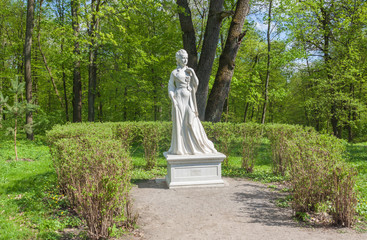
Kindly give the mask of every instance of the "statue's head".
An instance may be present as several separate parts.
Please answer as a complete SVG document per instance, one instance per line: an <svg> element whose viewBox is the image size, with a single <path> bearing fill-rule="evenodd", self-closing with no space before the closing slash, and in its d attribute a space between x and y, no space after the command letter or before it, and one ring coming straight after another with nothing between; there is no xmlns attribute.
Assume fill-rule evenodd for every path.
<svg viewBox="0 0 367 240"><path fill-rule="evenodd" d="M186 65L188 62L188 56L187 52L183 49L182 49L177 52L176 53L176 59L178 64L182 64Z"/></svg>

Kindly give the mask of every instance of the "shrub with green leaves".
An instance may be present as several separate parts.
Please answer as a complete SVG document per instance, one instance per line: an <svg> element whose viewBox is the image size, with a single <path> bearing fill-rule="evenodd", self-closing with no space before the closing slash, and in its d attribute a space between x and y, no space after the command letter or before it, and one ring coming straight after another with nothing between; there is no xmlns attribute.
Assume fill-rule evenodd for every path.
<svg viewBox="0 0 367 240"><path fill-rule="evenodd" d="M293 138L294 134L305 131L303 127L297 125L275 124L270 124L265 127L266 134L270 141L271 145L272 154L273 168L274 173L279 174L285 176L287 169L288 163L289 161L286 149L287 147L287 140ZM313 131L310 127L309 131Z"/></svg>
<svg viewBox="0 0 367 240"><path fill-rule="evenodd" d="M209 139L213 141L215 145L217 150L226 155L226 159L224 160L224 164L228 166L228 157L231 153L232 148L235 141L239 136L239 134L236 134L236 125L232 123L224 123L220 122L216 123L212 123L206 122L207 123L203 123L203 128L204 127Z"/></svg>
<svg viewBox="0 0 367 240"><path fill-rule="evenodd" d="M137 142L138 137L139 138L138 134L137 123L135 122L120 122L122 123L117 123L115 128L114 131L114 138L119 140L121 142L121 146L126 149L129 150L133 142Z"/></svg>
<svg viewBox="0 0 367 240"><path fill-rule="evenodd" d="M334 168L332 176L333 184L333 188L332 215L334 223L340 226L350 227L354 223L355 219L357 202L357 196L354 188L357 178L357 172L353 169L349 167L344 164L340 164L340 165Z"/></svg>
<svg viewBox="0 0 367 240"><path fill-rule="evenodd" d="M85 123L68 123L64 125L57 125L52 128L52 130L48 131L46 134L48 141L51 145L60 139L65 138L72 139L83 138L81 137L92 136L102 139L113 139L116 134L116 127L119 123L100 123L89 122Z"/></svg>
<svg viewBox="0 0 367 240"><path fill-rule="evenodd" d="M329 206L328 212L333 216L334 223L345 226L350 226L354 219L356 202L356 195L354 189L355 179L356 173L351 169L346 167L343 162L343 158L345 151L345 142L335 137L306 130L302 132L294 132L292 138L285 139L286 147L284 151L289 161L289 169L290 181L293 191L293 199L292 206L295 212L303 212L318 211L320 206Z"/></svg>
<svg viewBox="0 0 367 240"><path fill-rule="evenodd" d="M263 125L246 123L247 124L242 124L237 126L238 130L235 132L238 132L242 137L241 136L242 150L242 160L241 167L248 173L252 173L253 171L257 153L261 144L262 137L263 133Z"/></svg>
<svg viewBox="0 0 367 240"><path fill-rule="evenodd" d="M107 139L99 139L92 135L92 136L67 139L61 139L55 142L52 151L55 169L58 175L59 182L64 192L76 210L87 222L90 238L94 239L107 238L113 225L121 226L130 220L126 212L128 197L130 186L131 171L130 167L131 163L130 157L119 141Z"/></svg>
<svg viewBox="0 0 367 240"><path fill-rule="evenodd" d="M159 143L161 139L162 133L163 128L161 123L159 122L140 122L137 124L138 130L140 135L144 150L144 154L146 161L146 168L149 169L155 168L157 165L157 160L159 149Z"/></svg>

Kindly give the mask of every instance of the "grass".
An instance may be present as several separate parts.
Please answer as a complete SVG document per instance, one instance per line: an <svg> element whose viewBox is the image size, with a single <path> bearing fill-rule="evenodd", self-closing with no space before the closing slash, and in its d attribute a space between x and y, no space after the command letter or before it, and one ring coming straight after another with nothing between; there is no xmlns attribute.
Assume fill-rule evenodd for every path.
<svg viewBox="0 0 367 240"><path fill-rule="evenodd" d="M0 141L0 163L2 167L0 174L0 239L59 239L61 235L57 232L62 230L67 227L80 226L83 222L70 211L66 199L58 192L56 175L52 168L50 155L48 147L43 143L39 141L32 142L20 139L17 143L19 159L27 159L25 160L15 161L14 156L13 141Z"/></svg>
<svg viewBox="0 0 367 240"><path fill-rule="evenodd" d="M362 217L364 221L367 221L367 143L360 143L356 144L351 144L347 146L348 156L347 163L352 166L358 171L358 175L356 185L356 189L358 193L357 213Z"/></svg>
<svg viewBox="0 0 367 240"><path fill-rule="evenodd" d="M63 235L62 231L66 228L77 228L84 225L83 221L77 217L68 205L67 199L58 193L57 178L52 166L52 162L48 147L42 140L31 142L24 139L18 139L18 154L20 159L28 159L24 161L14 161L14 155L13 142L2 137L0 141L0 163L2 167L0 173L0 239L60 239ZM276 175L272 172L270 150L269 143L265 142L260 146L260 151L256 158L254 170L252 173L247 173L241 169L241 160L239 148L233 152L233 156L229 156L229 166L222 166L222 175L228 177L250 178L256 181L267 182L277 182L286 180L285 177ZM347 162L358 170L359 174L356 186L359 200L357 210L360 216L367 222L367 143L363 144L354 144L347 147L349 155ZM142 180L163 177L166 173L166 162L161 151L159 155L157 167L149 171L145 169L144 150L139 146L134 146L131 150L133 161L132 183ZM289 198L278 200L277 205L284 207L288 206ZM85 238L86 233L82 231L78 238Z"/></svg>

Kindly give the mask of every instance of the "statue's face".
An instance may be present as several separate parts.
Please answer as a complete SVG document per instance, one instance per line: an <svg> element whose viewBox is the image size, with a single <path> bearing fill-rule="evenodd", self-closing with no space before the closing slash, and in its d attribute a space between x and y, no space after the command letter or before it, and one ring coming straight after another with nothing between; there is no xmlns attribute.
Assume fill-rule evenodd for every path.
<svg viewBox="0 0 367 240"><path fill-rule="evenodd" d="M188 62L188 55L184 54L180 55L179 55L177 59L177 60L179 64L179 65L183 65L186 66Z"/></svg>

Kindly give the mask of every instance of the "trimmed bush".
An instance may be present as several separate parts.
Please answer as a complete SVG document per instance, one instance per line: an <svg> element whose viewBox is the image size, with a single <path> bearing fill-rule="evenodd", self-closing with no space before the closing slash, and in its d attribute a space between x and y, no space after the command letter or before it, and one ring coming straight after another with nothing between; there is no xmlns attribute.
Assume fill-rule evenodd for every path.
<svg viewBox="0 0 367 240"><path fill-rule="evenodd" d="M141 141L144 149L144 154L146 161L146 168L148 169L152 169L156 167L157 165L157 160L159 149L159 143L161 139L162 133L163 128L161 123L159 122L140 122L137 126L140 136Z"/></svg>
<svg viewBox="0 0 367 240"><path fill-rule="evenodd" d="M117 123L114 130L115 130L113 134L115 139L119 140L121 143L121 145L124 149L129 150L133 142L137 142L140 136L139 135L137 124L136 122L120 122L122 123Z"/></svg>
<svg viewBox="0 0 367 240"><path fill-rule="evenodd" d="M335 223L344 226L350 226L353 222L355 213L356 199L354 188L355 178L355 171L343 165L345 146L345 142L332 136L319 134L312 128L306 128L299 126L276 124L267 125L251 124L214 123L202 122L209 139L213 141L217 150L224 153L227 157L232 153L235 145L241 145L242 162L241 167L247 172L253 172L256 156L264 136L270 140L274 173L289 177L293 192L292 208L297 212L319 211L327 206L327 210L333 217ZM172 122L124 122L122 123L87 123L69 124L56 127L46 134L55 155L55 166L59 175L59 184L65 192L69 192L70 198L80 210L86 205L80 200L80 188L70 189L72 178L69 174L73 174L81 179L94 176L91 169L97 168L97 164L102 164L102 158L105 146L119 146L119 150L124 152L120 161L126 161L130 147L138 143L142 143L147 169L156 168L159 149L169 150L172 131ZM97 150L98 143L103 150ZM118 158L117 151L113 158ZM91 155L87 152L99 153ZM115 164L112 160L110 168ZM91 188L87 191L92 191L96 188ZM228 157L224 164L228 164ZM95 176L96 182L99 176ZM110 176L107 172L105 176ZM127 218L131 218L130 214Z"/></svg>
<svg viewBox="0 0 367 240"><path fill-rule="evenodd" d="M54 126L51 130L46 133L47 138L49 143L52 144L60 139L65 138L71 139L72 138L79 138L89 136L93 136L100 139L111 139L114 137L115 133L114 133L117 123L93 123L90 122L86 123L68 123L64 125L58 125Z"/></svg>
<svg viewBox="0 0 367 240"><path fill-rule="evenodd" d="M333 207L332 210L332 214L333 220L336 225L342 226L349 227L353 224L355 220L357 201L357 197L354 188L356 181L357 172L343 164L337 167L333 171L332 177L333 183L333 199L332 203Z"/></svg>
<svg viewBox="0 0 367 240"><path fill-rule="evenodd" d="M98 139L93 136L67 139L61 139L55 142L52 152L55 168L58 175L59 182L68 198L78 214L86 220L88 228L89 238L94 239L107 238L113 225L121 225L130 220L125 212L127 207L128 195L130 188L131 169L130 168L131 161L127 152L121 145L119 141L106 139Z"/></svg>
<svg viewBox="0 0 367 240"><path fill-rule="evenodd" d="M237 126L239 130L235 132L237 133L237 132L242 135L241 141L242 139L242 162L241 166L246 172L251 173L253 172L254 167L257 153L261 144L262 137L263 133L263 126L259 124L255 124L245 123L247 124L242 124Z"/></svg>
<svg viewBox="0 0 367 240"><path fill-rule="evenodd" d="M283 176L285 176L289 162L287 150L287 146L288 140L293 138L295 134L305 131L303 127L296 125L274 124L270 124L265 127L266 134L270 141L271 145L272 156L273 166L273 172L276 174L280 174ZM313 128L307 128L307 131L313 131Z"/></svg>
<svg viewBox="0 0 367 240"><path fill-rule="evenodd" d="M290 180L293 190L293 198L292 207L297 212L301 212L318 211L320 206L329 206L328 212L332 215L335 224L343 226L350 226L354 220L356 203L357 201L354 186L356 179L356 174L354 170L346 167L343 161L345 150L345 142L332 136L319 134L313 131L305 131L301 132L296 132L291 139L286 140L287 148L284 150L289 160L289 168Z"/></svg>
<svg viewBox="0 0 367 240"><path fill-rule="evenodd" d="M209 139L213 141L217 150L225 155L226 155L226 160L225 158L224 163L227 167L228 165L228 158L231 153L232 148L235 141L240 135L237 133L236 135L236 125L232 123L222 123L220 122L216 123L204 122L203 126Z"/></svg>

